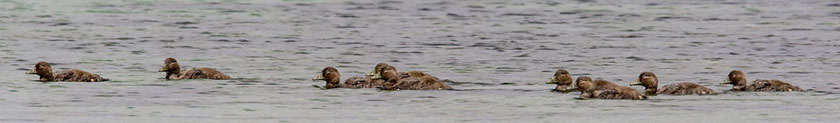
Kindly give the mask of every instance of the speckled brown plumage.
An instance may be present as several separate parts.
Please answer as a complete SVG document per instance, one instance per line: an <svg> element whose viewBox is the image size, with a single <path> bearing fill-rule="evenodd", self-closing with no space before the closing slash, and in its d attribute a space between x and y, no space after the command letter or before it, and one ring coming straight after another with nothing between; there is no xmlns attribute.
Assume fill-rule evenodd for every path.
<svg viewBox="0 0 840 123"><path fill-rule="evenodd" d="M580 76L575 82L575 87L570 87L578 90L581 92L580 97L582 99L588 99L592 98L599 99L627 99L636 100L647 99L647 96L644 95L633 89L629 87L616 85L616 84L603 80L596 80L594 81L590 78L586 76Z"/></svg>
<svg viewBox="0 0 840 123"><path fill-rule="evenodd" d="M436 77L423 73L418 71L414 72L411 71L406 73L409 77L405 77L398 72L395 67L391 66L387 66L380 70L380 75L374 78L381 78L386 81L382 89L389 90L449 90L453 88L445 84Z"/></svg>
<svg viewBox="0 0 840 123"><path fill-rule="evenodd" d="M27 74L35 74L39 76L39 81L44 82L64 81L71 82L90 82L107 81L107 79L104 79L98 75L76 69L72 69L64 71L61 71L53 73L50 66L47 62L41 61L35 64L35 68Z"/></svg>
<svg viewBox="0 0 840 123"><path fill-rule="evenodd" d="M565 70L561 69L559 69L554 73L553 77L549 79L546 83L547 84L554 84L557 86L552 90L555 91L566 93L573 91L568 89L567 88L572 85L573 81L573 79L569 72Z"/></svg>
<svg viewBox="0 0 840 123"><path fill-rule="evenodd" d="M206 68L202 67L204 68L193 68L182 71L183 74L172 79L206 79L223 80L230 79L230 77L212 68Z"/></svg>
<svg viewBox="0 0 840 123"><path fill-rule="evenodd" d="M190 79L205 79L224 80L232 78L215 69L211 68L201 67L203 68L193 68L187 69L182 71L176 59L172 58L166 58L163 66L159 72L164 72L167 74L164 78L169 80Z"/></svg>
<svg viewBox="0 0 840 123"><path fill-rule="evenodd" d="M745 75L742 71L734 70L729 73L727 81L720 84L732 84L733 86L732 91L779 91L783 92L790 91L802 91L802 89L798 87L782 81L780 80L755 80L748 84Z"/></svg>
<svg viewBox="0 0 840 123"><path fill-rule="evenodd" d="M658 87L658 78L654 73L650 72L642 72L638 77L636 82L629 84L632 86L636 85L640 85L645 87L645 94L649 96L654 96L658 94L677 95L689 95L694 94L701 95L714 94L714 91L704 86L693 83L688 82L684 82L671 84L666 85L661 88Z"/></svg>

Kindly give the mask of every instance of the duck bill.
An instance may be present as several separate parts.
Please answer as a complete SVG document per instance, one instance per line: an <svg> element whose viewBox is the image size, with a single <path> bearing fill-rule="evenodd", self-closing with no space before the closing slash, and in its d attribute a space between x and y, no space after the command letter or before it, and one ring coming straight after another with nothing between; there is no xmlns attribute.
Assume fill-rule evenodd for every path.
<svg viewBox="0 0 840 123"><path fill-rule="evenodd" d="M632 86L641 85L642 83L638 80L634 81L636 82L632 82L628 85Z"/></svg>
<svg viewBox="0 0 840 123"><path fill-rule="evenodd" d="M371 79L380 79L383 77L379 74L376 74L372 75Z"/></svg>
<svg viewBox="0 0 840 123"><path fill-rule="evenodd" d="M560 82L555 78L553 77L549 79L546 83L547 84L556 84Z"/></svg>
<svg viewBox="0 0 840 123"><path fill-rule="evenodd" d="M376 71L371 71L373 72L369 72L364 75L368 76L372 76L376 75Z"/></svg>
<svg viewBox="0 0 840 123"><path fill-rule="evenodd" d="M160 72L165 72L169 69L165 68L167 67L166 66L162 67L159 71Z"/></svg>
<svg viewBox="0 0 840 123"><path fill-rule="evenodd" d="M311 80L315 81L320 80L324 80L324 79L323 75L319 73L319 74Z"/></svg>
<svg viewBox="0 0 840 123"><path fill-rule="evenodd" d="M576 84L572 84L572 85L566 88L568 92L569 91L578 90L578 86L577 88Z"/></svg>
<svg viewBox="0 0 840 123"><path fill-rule="evenodd" d="M730 79L728 78L726 78L724 79L723 80L720 84L720 85L731 84L734 82L730 81Z"/></svg>
<svg viewBox="0 0 840 123"><path fill-rule="evenodd" d="M26 74L37 74L37 70L36 72L33 68L33 70L26 72Z"/></svg>

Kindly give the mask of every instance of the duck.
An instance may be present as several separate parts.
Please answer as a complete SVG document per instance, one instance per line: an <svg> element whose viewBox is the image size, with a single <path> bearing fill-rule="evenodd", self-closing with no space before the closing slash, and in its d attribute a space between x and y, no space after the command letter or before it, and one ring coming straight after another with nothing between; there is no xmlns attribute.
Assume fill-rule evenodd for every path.
<svg viewBox="0 0 840 123"><path fill-rule="evenodd" d="M593 81L590 77L586 76L579 76L576 81L574 85L569 87L568 90L577 90L581 92L579 98L584 100L589 99L618 99L639 100L643 100L649 98L634 89L626 86L620 86L608 81L604 80L597 80Z"/></svg>
<svg viewBox="0 0 840 123"><path fill-rule="evenodd" d="M376 75L377 71L382 68L389 65L385 63L378 63L374 68L373 72L366 73L365 76L359 77L351 77L347 79L344 83L350 87L347 88L375 88L382 87L384 84L385 82L386 81L380 78L374 79L373 76Z"/></svg>
<svg viewBox="0 0 840 123"><path fill-rule="evenodd" d="M436 79L438 79L437 78L428 74L424 73L420 71L416 71L412 70L413 71L403 72L398 72L397 75L401 78L415 77L430 76ZM373 71L365 75L372 76L381 75L381 70L388 66L392 67L394 67L386 63L378 63L375 67ZM381 79L380 77L379 79Z"/></svg>
<svg viewBox="0 0 840 123"><path fill-rule="evenodd" d="M385 63L379 63L374 67L373 71L370 72L365 75L368 76L373 76L377 74L379 74L379 70L382 69L387 66L391 66L389 64Z"/></svg>
<svg viewBox="0 0 840 123"><path fill-rule="evenodd" d="M350 86L341 82L340 79L340 74L338 70L336 68L332 67L326 67L316 76L311 80L316 81L321 80L326 81L326 85L324 87L325 89L340 88L347 88Z"/></svg>
<svg viewBox="0 0 840 123"><path fill-rule="evenodd" d="M93 82L108 81L108 79L103 78L97 74L93 74L82 70L76 69L71 69L64 71L60 71L53 73L50 64L44 61L40 61L35 64L34 68L26 74L34 74L39 76L39 81L44 82L54 82L58 81L75 82Z"/></svg>
<svg viewBox="0 0 840 123"><path fill-rule="evenodd" d="M440 80L436 77L417 71L409 71L404 75L400 75L395 67L391 66L386 66L376 72L380 72L374 75L373 79L381 79L385 80L385 84L383 85L382 89L387 90L451 90L454 89L450 86L445 84Z"/></svg>
<svg viewBox="0 0 840 123"><path fill-rule="evenodd" d="M636 81L631 83L630 86L641 86L645 87L645 92L644 90L645 95L650 96L656 96L657 94L678 95L690 95L694 94L699 95L703 95L716 94L713 90L701 85L689 82L683 82L670 84L666 85L661 88L658 88L658 79L653 72L642 72Z"/></svg>
<svg viewBox="0 0 840 123"><path fill-rule="evenodd" d="M566 89L573 84L573 79L569 72L566 70L562 69L558 69L554 74L554 76L549 79L546 83L547 84L556 84L556 87L551 91L555 91L565 93L571 92L573 90Z"/></svg>
<svg viewBox="0 0 840 123"><path fill-rule="evenodd" d="M720 83L721 85L730 84L734 85L731 91L744 91L767 92L781 92L800 91L804 91L800 87L784 82L780 80L764 80L758 79L753 81L749 84L747 84L747 80L744 73L739 70L732 70L729 74L727 79Z"/></svg>
<svg viewBox="0 0 840 123"><path fill-rule="evenodd" d="M203 67L201 68L193 68L187 69L182 71L176 59L172 58L166 58L163 67L158 71L166 73L165 79L169 80L192 79L203 79L224 80L232 78L215 69Z"/></svg>

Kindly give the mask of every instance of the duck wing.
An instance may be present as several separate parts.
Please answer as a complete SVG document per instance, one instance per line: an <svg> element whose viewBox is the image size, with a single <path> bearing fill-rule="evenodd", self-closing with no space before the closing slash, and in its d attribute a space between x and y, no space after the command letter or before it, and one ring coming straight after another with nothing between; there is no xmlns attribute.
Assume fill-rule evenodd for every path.
<svg viewBox="0 0 840 123"><path fill-rule="evenodd" d="M204 75L203 78L210 79L219 80L223 80L230 79L231 77L226 75L219 71L215 69L211 68L199 68L200 72Z"/></svg>
<svg viewBox="0 0 840 123"><path fill-rule="evenodd" d="M801 88L779 80L753 80L750 85L747 86L747 90L750 91L802 91Z"/></svg>
<svg viewBox="0 0 840 123"><path fill-rule="evenodd" d="M91 73L76 69L69 69L71 70L56 72L58 73L54 74L55 81L59 81L78 82L95 82L104 80L100 77L101 76L95 74L91 74Z"/></svg>
<svg viewBox="0 0 840 123"><path fill-rule="evenodd" d="M677 83L666 85L661 88L657 91L657 94L681 95L689 95L694 94L701 95L714 94L714 91L704 86L693 83L687 82L683 82L681 83Z"/></svg>

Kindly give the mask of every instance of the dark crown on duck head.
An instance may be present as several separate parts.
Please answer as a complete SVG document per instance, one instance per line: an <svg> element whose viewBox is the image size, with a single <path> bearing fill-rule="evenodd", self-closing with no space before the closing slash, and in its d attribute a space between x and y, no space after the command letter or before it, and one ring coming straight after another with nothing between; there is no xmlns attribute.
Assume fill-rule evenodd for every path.
<svg viewBox="0 0 840 123"><path fill-rule="evenodd" d="M722 84L730 84L734 85L733 88L734 89L740 89L746 86L747 81L745 75L742 71L738 70L734 70L730 72L727 79L724 79L724 82L719 83Z"/></svg>
<svg viewBox="0 0 840 123"><path fill-rule="evenodd" d="M570 86L566 89L569 90L578 90L583 91L587 90L592 89L594 88L592 83L592 79L590 77L586 76L579 76L575 82Z"/></svg>
<svg viewBox="0 0 840 123"><path fill-rule="evenodd" d="M378 70L379 74L377 74L370 78L375 79L382 79L386 81L387 82L395 82L399 80L400 78L395 67L388 65L389 66L385 66Z"/></svg>
<svg viewBox="0 0 840 123"><path fill-rule="evenodd" d="M631 83L630 86L640 85L641 86L645 87L645 94L648 95L656 95L658 87L658 79L654 73L652 72L642 72L639 76L636 81Z"/></svg>
<svg viewBox="0 0 840 123"><path fill-rule="evenodd" d="M179 68L180 69L177 63L177 62L178 61L173 58L168 58L164 60L164 62L163 67L158 71L161 72L167 72L167 73L171 72L175 72L175 73L179 72Z"/></svg>
<svg viewBox="0 0 840 123"><path fill-rule="evenodd" d="M567 82L572 82L572 78L570 74L567 70L560 69L555 72L554 76L547 81L546 84L559 84Z"/></svg>
<svg viewBox="0 0 840 123"><path fill-rule="evenodd" d="M376 74L380 74L380 71L379 70L387 66L391 66L389 64L383 63L378 63L375 67L373 71L366 74L366 76L375 76Z"/></svg>
<svg viewBox="0 0 840 123"><path fill-rule="evenodd" d="M340 74L338 70L336 68L332 67L325 67L314 79L313 77L313 81L322 80L326 81L325 89L326 88L334 88L338 86L339 83L340 85Z"/></svg>
<svg viewBox="0 0 840 123"><path fill-rule="evenodd" d="M173 58L168 58L164 60L164 64L162 67L159 71L160 72L166 72L165 80L170 78L170 76L180 74L180 69L179 65L175 59Z"/></svg>
<svg viewBox="0 0 840 123"><path fill-rule="evenodd" d="M26 73L29 74L35 74L39 76L41 82L42 81L51 81L54 79L52 73L51 67L50 64L44 61L40 61L35 64L34 69L33 69L29 72Z"/></svg>
<svg viewBox="0 0 840 123"><path fill-rule="evenodd" d="M657 88L658 84L658 79L654 73L652 72L642 72L638 77L636 81L630 84L630 86L640 85L647 88Z"/></svg>

